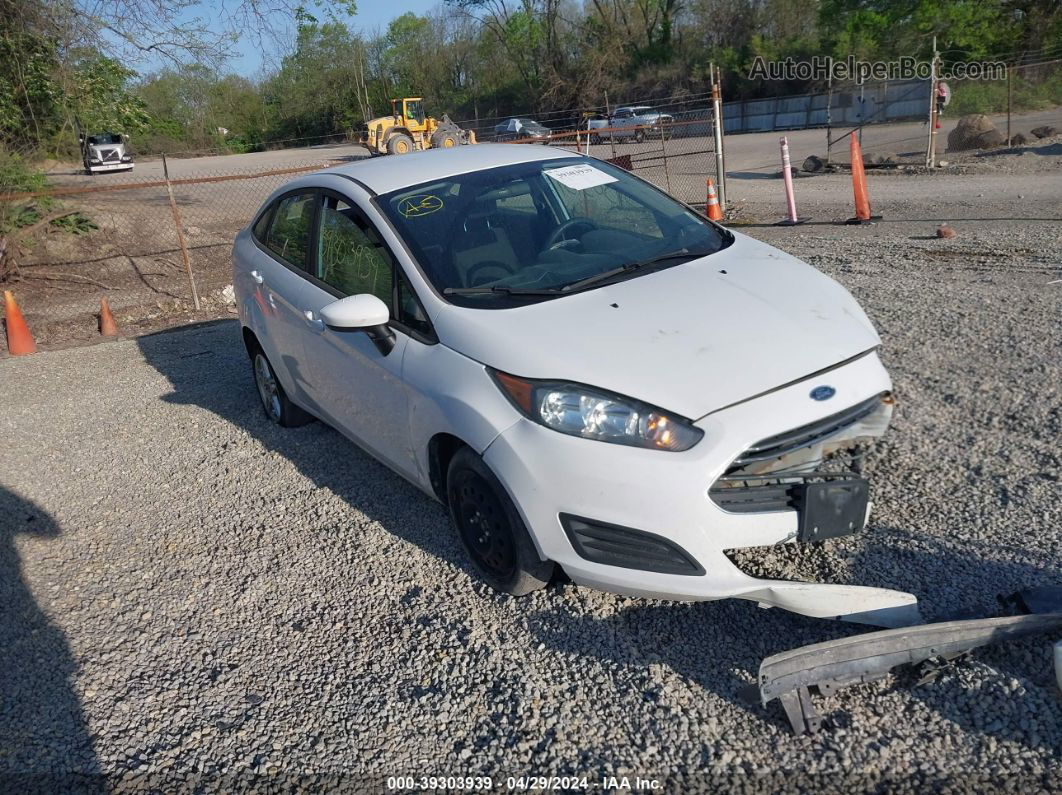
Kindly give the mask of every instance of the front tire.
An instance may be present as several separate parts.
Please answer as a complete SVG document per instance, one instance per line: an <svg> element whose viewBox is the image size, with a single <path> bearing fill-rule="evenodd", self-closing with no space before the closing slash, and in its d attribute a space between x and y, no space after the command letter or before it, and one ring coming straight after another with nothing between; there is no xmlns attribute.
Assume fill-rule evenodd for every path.
<svg viewBox="0 0 1062 795"><path fill-rule="evenodd" d="M307 424L313 419L311 415L290 401L264 352L257 345L251 356L253 374L263 410L268 418L274 423L282 427L296 427Z"/></svg>
<svg viewBox="0 0 1062 795"><path fill-rule="evenodd" d="M474 451L466 447L457 452L449 465L447 477L447 494L451 517L459 538L475 569L482 579L496 590L516 596L522 596L545 587L554 573L555 563L541 559L515 506L497 477Z"/></svg>
<svg viewBox="0 0 1062 795"><path fill-rule="evenodd" d="M457 134L451 131L438 131L431 138L432 148L453 148L459 145L459 140Z"/></svg>
<svg viewBox="0 0 1062 795"><path fill-rule="evenodd" d="M387 139L387 150L389 154L406 154L414 151L414 143L412 137L405 133L394 133Z"/></svg>

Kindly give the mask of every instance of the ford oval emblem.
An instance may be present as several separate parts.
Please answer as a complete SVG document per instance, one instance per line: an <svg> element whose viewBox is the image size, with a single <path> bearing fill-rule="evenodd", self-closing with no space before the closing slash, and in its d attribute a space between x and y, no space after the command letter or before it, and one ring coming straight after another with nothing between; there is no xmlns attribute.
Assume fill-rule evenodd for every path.
<svg viewBox="0 0 1062 795"><path fill-rule="evenodd" d="M820 401L824 401L830 399L836 394L836 390L832 387L827 385L823 385L815 388L810 392L810 396L813 400Z"/></svg>

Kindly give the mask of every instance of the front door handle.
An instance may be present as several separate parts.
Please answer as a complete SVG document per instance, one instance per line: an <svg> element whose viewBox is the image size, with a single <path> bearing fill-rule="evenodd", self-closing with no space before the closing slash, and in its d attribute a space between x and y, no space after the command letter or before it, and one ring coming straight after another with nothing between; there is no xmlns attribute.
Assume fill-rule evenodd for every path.
<svg viewBox="0 0 1062 795"><path fill-rule="evenodd" d="M316 330L322 331L326 328L323 319L319 318L313 310L305 310L304 315L309 325Z"/></svg>
<svg viewBox="0 0 1062 795"><path fill-rule="evenodd" d="M256 284L261 285L264 283L264 277L258 270L253 270L249 273Z"/></svg>

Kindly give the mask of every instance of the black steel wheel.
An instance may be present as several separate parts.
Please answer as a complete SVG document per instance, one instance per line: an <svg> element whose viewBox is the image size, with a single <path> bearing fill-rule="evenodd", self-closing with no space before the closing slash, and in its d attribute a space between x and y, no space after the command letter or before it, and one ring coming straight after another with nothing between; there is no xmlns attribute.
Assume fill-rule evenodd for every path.
<svg viewBox="0 0 1062 795"><path fill-rule="evenodd" d="M544 587L552 577L555 566L552 561L542 561L529 534L505 489L479 456L469 448L463 448L452 458L447 477L447 496L452 519L460 540L476 570L484 581L497 590L517 596L521 596Z"/></svg>

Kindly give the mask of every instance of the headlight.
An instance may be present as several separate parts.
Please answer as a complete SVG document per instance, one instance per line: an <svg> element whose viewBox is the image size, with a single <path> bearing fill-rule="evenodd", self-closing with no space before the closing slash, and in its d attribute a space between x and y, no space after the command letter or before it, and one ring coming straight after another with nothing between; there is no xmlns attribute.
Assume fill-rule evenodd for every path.
<svg viewBox="0 0 1062 795"><path fill-rule="evenodd" d="M124 162L130 162L132 161L132 157L128 155L125 155L121 156L121 161Z"/></svg>
<svg viewBox="0 0 1062 795"><path fill-rule="evenodd" d="M101 158L94 157L90 157L89 160L90 163L93 163L97 164L103 162L99 159Z"/></svg>
<svg viewBox="0 0 1062 795"><path fill-rule="evenodd" d="M701 439L703 432L688 421L636 400L587 386L568 382L529 380L491 370L492 376L517 408L534 421L559 432L588 439L651 449L681 452L689 449Z"/></svg>

